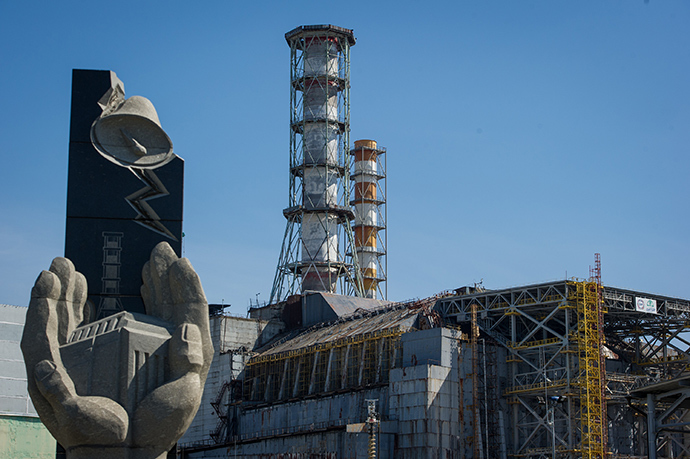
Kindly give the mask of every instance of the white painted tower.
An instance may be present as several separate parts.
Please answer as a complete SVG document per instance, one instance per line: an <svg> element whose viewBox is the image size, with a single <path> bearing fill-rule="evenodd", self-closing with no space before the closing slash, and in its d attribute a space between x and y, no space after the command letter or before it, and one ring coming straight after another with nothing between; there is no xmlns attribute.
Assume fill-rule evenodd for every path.
<svg viewBox="0 0 690 459"><path fill-rule="evenodd" d="M349 206L350 186L349 132L350 128L349 97L350 82L349 51L355 40L352 30L330 25L300 26L285 35L291 51L290 78L290 187L289 206L283 212L288 221L270 299L271 303L284 300L289 295L306 291L320 291L362 296L362 280L357 257L353 255L354 237L351 224L354 215Z"/></svg>

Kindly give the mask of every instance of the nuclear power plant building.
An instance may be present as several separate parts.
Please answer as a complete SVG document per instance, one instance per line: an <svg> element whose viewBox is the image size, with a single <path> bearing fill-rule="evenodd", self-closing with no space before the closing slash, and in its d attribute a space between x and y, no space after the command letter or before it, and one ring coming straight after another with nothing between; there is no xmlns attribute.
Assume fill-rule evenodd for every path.
<svg viewBox="0 0 690 459"><path fill-rule="evenodd" d="M602 284L599 253L586 279L572 278L504 289L491 289L480 284L465 286L427 298L400 302L387 300L386 150L368 138L350 143L350 48L356 44L352 30L330 25L301 26L285 34L290 53L290 125L288 206L283 210L286 226L269 303L252 305L246 318L226 315L220 305L212 306L211 329L215 352L198 415L178 446L178 457L184 458L309 459L372 458L537 459L689 457L690 345L685 334L690 327L690 301Z"/></svg>
<svg viewBox="0 0 690 459"><path fill-rule="evenodd" d="M379 301L315 292L295 296L285 303L251 310L252 320L218 315L211 318L216 354L198 416L181 442L181 457L369 457L369 449L376 448L376 457L500 457L551 457L555 443L556 457L603 457L605 440L610 457L643 457L647 455L647 397L658 401L658 409L671 410L661 422L682 422L685 383L676 379L683 374L688 356L672 338L687 326L690 301L603 286L605 352L599 353L598 319L587 314L596 304L596 282L567 280L557 282L493 291L466 287L451 294L416 302L381 305ZM661 429L656 435L665 439L667 449L681 453L688 445L686 434ZM639 299L656 304L656 312L638 311L636 304ZM598 371L600 355L605 357L606 373ZM669 380L670 388L657 385Z"/></svg>

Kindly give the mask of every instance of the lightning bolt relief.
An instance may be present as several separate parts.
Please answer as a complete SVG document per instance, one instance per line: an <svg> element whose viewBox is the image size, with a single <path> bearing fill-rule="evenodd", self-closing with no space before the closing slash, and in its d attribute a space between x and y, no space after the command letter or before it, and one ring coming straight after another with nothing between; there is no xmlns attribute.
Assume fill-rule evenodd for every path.
<svg viewBox="0 0 690 459"><path fill-rule="evenodd" d="M161 223L160 218L153 208L149 205L147 201L169 195L168 191L153 170L130 167L130 171L147 186L131 194L125 198L129 204L138 214L133 221L157 233L165 236L173 240L178 241L176 237Z"/></svg>

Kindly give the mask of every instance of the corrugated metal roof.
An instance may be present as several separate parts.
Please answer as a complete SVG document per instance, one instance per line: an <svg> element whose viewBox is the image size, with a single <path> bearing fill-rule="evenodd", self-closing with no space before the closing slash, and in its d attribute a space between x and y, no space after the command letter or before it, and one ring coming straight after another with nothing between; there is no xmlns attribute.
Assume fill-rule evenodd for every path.
<svg viewBox="0 0 690 459"><path fill-rule="evenodd" d="M280 339L260 350L260 356L266 356L303 348L318 344L324 344L346 338L385 330L398 329L406 331L413 327L422 309L412 309L406 306L397 306L374 311L363 311L350 317L326 324L321 324L305 330L293 332L284 336Z"/></svg>

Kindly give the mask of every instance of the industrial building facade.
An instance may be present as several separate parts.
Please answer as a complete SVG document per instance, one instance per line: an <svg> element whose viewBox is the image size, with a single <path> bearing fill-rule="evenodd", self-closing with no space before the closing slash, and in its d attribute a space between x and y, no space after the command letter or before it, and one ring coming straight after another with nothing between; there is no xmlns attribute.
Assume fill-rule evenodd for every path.
<svg viewBox="0 0 690 459"><path fill-rule="evenodd" d="M689 418L690 376L685 376L690 346L683 333L690 327L690 301L602 285L599 254L587 280L570 279L502 290L488 290L476 285L415 302L395 303L387 302L385 152L374 140L358 140L350 151L350 48L356 43L352 30L328 24L296 27L284 36L290 49L290 173L288 206L283 212L287 222L269 305L250 309L250 318L212 317L216 353L198 416L180 443L179 457L306 458L595 458L690 457Z"/></svg>
<svg viewBox="0 0 690 459"><path fill-rule="evenodd" d="M602 285L599 257L588 279L570 279L498 290L469 286L422 300L397 303L387 301L386 150L372 140L358 140L350 150L350 48L356 43L352 30L330 25L301 26L285 34L290 50L290 135L289 202L283 213L287 221L269 304L250 309L249 318L227 316L213 307L211 330L215 351L198 414L176 449L178 458L311 459L365 458L537 459L690 457L690 342L685 335L690 326L690 301ZM6 339L0 355L0 442L15 449L0 448L0 457L52 457L55 445L41 426L26 393L26 380L18 344L25 311L2 305L0 326ZM94 261L86 277L99 279L102 313L140 307L136 291L130 295L136 305L122 305L114 295L126 294L121 277L123 241L132 239L141 248L154 239L146 230L143 237L132 232L132 215L126 203L119 201L118 217L129 230L87 231L96 250L65 251L72 258L87 254ZM181 239L182 162L170 162L169 179L177 188L166 221ZM76 71L74 89L96 78L103 87L88 96L96 101L113 83L114 73ZM78 193L68 209L68 219L85 219L77 207L91 203L92 197ZM87 139L94 113L83 116L77 134ZM84 157L83 169L98 159ZM78 192L85 184L74 182Z"/></svg>
<svg viewBox="0 0 690 459"><path fill-rule="evenodd" d="M468 288L422 301L396 304L317 292L292 297L288 302L252 310L253 320L216 316L211 321L224 324L226 334L243 322L246 333L220 340L199 416L181 442L180 457L300 458L304 457L369 458L373 441L377 458L508 458L650 457L650 446L659 457L684 457L690 447L690 435L682 431L685 415L685 386L679 383L671 389L647 390L654 383L677 380L688 364L687 342L681 333L689 327L690 301L598 285L595 281L560 281L496 291ZM664 423L649 424L648 397L658 399L651 417ZM375 422L368 422L370 403L375 403ZM647 433L651 424L652 444Z"/></svg>

